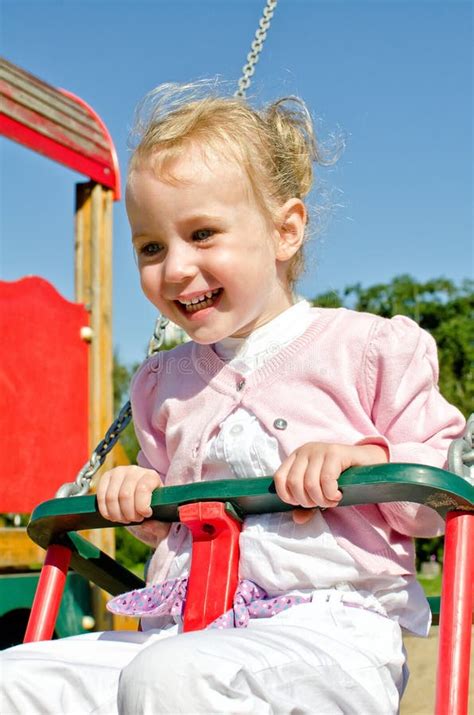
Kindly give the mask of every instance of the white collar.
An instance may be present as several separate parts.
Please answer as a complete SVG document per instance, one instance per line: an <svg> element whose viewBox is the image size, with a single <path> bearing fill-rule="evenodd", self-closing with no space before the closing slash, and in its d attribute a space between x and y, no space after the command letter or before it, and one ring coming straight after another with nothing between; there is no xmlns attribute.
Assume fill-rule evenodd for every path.
<svg viewBox="0 0 474 715"><path fill-rule="evenodd" d="M222 361L227 362L236 360L244 362L249 366L255 359L268 357L296 338L304 332L311 320L310 312L311 306L306 300L301 300L267 323L259 327L244 338L228 337L214 344L213 349Z"/></svg>

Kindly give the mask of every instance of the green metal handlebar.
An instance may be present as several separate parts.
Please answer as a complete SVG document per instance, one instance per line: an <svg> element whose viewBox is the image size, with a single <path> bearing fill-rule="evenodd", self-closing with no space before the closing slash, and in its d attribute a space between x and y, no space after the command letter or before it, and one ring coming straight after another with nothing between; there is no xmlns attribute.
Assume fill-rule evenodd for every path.
<svg viewBox="0 0 474 715"><path fill-rule="evenodd" d="M343 496L338 507L380 503L410 501L434 508L444 519L447 512L453 510L474 511L474 487L463 478L438 468L415 464L390 464L365 467L354 467L345 471L338 480ZM119 526L116 522L109 522L98 513L95 495L56 499L41 503L33 512L28 528L30 538L45 549L52 544L64 544L72 549L71 567L113 595L144 586L144 582L75 532L80 530ZM153 492L151 504L153 512L151 519L169 522L178 521L178 506L197 501L221 501L230 503L240 516L262 513L288 511L294 508L277 497L272 477L258 478L199 482L181 486L162 487Z"/></svg>

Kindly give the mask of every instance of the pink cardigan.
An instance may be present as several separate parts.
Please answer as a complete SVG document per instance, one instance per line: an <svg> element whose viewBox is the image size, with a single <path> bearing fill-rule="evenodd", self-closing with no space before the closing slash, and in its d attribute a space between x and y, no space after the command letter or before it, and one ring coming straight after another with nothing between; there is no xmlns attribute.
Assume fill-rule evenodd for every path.
<svg viewBox="0 0 474 715"><path fill-rule="evenodd" d="M239 406L256 415L268 432L276 438L287 455L305 442L378 443L388 446L391 462L414 462L444 467L449 443L461 433L464 423L462 415L441 396L437 388L438 372L436 346L431 336L406 317L398 316L390 320L345 309L315 309L313 322L305 332L245 378L221 361L211 347L191 342L149 358L134 376L131 392L135 429L141 446L139 465L156 469L168 486L219 477L205 473L202 466L208 441L225 418ZM428 537L442 533L443 523L434 510L412 503L391 503L358 507L343 507L325 511L325 518L336 540L362 565L372 573L408 574L414 571L413 536ZM184 534L173 528L167 540L159 545L151 575L153 581L164 579L174 553L178 552ZM150 543L151 522L140 527L133 527L134 533ZM288 424L283 430L274 426L279 418Z"/></svg>

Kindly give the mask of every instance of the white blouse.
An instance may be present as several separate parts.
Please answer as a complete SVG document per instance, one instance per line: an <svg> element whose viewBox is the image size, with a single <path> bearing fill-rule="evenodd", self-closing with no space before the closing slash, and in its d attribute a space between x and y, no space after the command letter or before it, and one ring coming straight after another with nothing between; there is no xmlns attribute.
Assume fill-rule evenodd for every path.
<svg viewBox="0 0 474 715"><path fill-rule="evenodd" d="M271 476L280 465L284 456L279 447L277 440L268 433L256 417L243 408L239 407L221 423L219 433L212 437L208 444L204 465L219 470L220 478L242 478ZM310 312L311 306L304 300L297 303L268 323L257 329L246 338L227 338L214 344L213 348L220 359L241 374L246 375L261 365L284 346L303 334L313 320Z"/></svg>

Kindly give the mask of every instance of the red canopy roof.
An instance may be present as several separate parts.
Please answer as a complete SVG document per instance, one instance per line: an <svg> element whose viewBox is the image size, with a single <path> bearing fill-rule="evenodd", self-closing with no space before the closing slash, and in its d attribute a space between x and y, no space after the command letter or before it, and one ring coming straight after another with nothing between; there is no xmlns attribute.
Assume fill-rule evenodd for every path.
<svg viewBox="0 0 474 715"><path fill-rule="evenodd" d="M115 199L120 199L120 175L115 148L107 129L101 119L83 100L64 90L55 88L0 57L0 134L5 136L66 166L113 190Z"/></svg>

